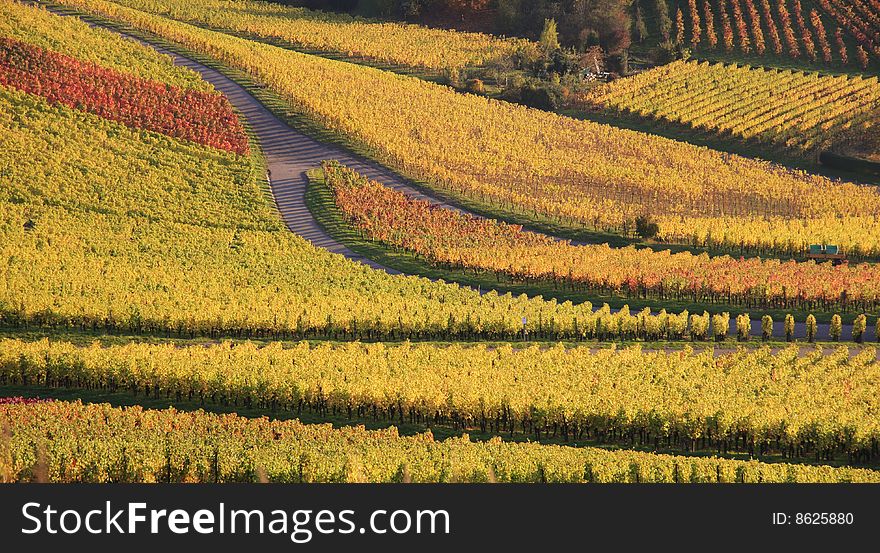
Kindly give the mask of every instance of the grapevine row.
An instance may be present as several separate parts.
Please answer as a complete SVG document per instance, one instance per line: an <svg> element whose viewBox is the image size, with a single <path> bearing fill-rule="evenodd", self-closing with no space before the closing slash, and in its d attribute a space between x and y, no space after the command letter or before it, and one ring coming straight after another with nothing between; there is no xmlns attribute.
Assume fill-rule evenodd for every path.
<svg viewBox="0 0 880 553"><path fill-rule="evenodd" d="M45 97L51 103L59 103L137 128L160 133L243 155L249 154L248 138L238 118L226 97L216 93L183 90L161 83L113 71L95 64L81 62L74 58L42 49L17 40L0 37L0 84Z"/></svg>
<svg viewBox="0 0 880 553"><path fill-rule="evenodd" d="M0 324L19 327L59 327L188 336L332 337L350 339L516 339L524 336L555 339L682 338L687 329L688 313L675 316L598 312L588 303L576 305L477 291L416 278L393 277L313 247L282 228L254 183L259 176L244 158L157 135L144 135L118 124L61 106L50 106L39 97L0 87L0 107L11 117L0 119L0 167L9 180L0 193L0 257ZM77 167L58 178L59 167ZM648 320L658 333L647 332ZM155 164L157 150L163 163Z"/></svg>
<svg viewBox="0 0 880 553"><path fill-rule="evenodd" d="M817 149L851 146L871 130L880 115L880 86L877 77L822 76L817 74L734 65L679 61L647 72L632 78L610 83L588 96L586 100L611 109L674 121L693 127L802 151L813 151Z"/></svg>
<svg viewBox="0 0 880 553"><path fill-rule="evenodd" d="M118 4L185 22L254 37L282 42L299 48L338 53L348 56L408 67L435 70L458 70L472 66L479 66L510 58L520 50L536 50L536 44L523 39L505 39L481 33L471 33L431 28L408 24L374 21L337 14L246 0L238 0L234 4L221 0L199 0L183 3L170 0L119 0Z"/></svg>
<svg viewBox="0 0 880 553"><path fill-rule="evenodd" d="M25 481L44 478L52 482L501 482L635 483L878 482L880 474L871 470L666 455L629 451L504 442L498 439L477 443L464 436L437 442L430 432L413 436L400 436L395 428L370 432L360 427L333 428L329 425L304 425L297 421L279 421L167 410L150 410L59 402L48 402L30 405L0 405L0 428L11 436L0 438L0 481Z"/></svg>
<svg viewBox="0 0 880 553"><path fill-rule="evenodd" d="M856 55L861 66L867 67L870 55L880 58L880 8L874 3L867 4L861 0L819 0L820 7L853 36L858 43Z"/></svg>
<svg viewBox="0 0 880 553"><path fill-rule="evenodd" d="M60 386L125 391L141 396L229 404L295 415L307 410L322 416L339 415L397 423L445 425L500 434L524 433L537 437L695 450L746 451L755 456L777 451L789 457L830 460L844 453L856 461L870 461L880 455L880 399L875 392L880 382L880 365L873 347L852 354L844 346L827 355L819 348L804 354L797 345L774 353L767 347L754 351L743 350L716 357L712 350L644 351L639 347L616 349L510 347L358 344L311 346L305 342L286 349L278 341L262 348L251 343L193 346L137 344L81 347L47 340L32 342L0 340L0 384L19 386Z"/></svg>
<svg viewBox="0 0 880 553"><path fill-rule="evenodd" d="M152 48L134 41L125 39L112 32L92 27L76 18L59 17L44 9L14 0L0 0L0 36L18 40L57 53L72 57L84 62L97 64L105 68L142 78L162 82L181 89L209 92L214 88L192 70L174 65L168 57L160 54Z"/></svg>
<svg viewBox="0 0 880 553"><path fill-rule="evenodd" d="M375 181L370 181L335 162L324 162L323 167L324 180L331 188L336 205L349 223L372 239L423 256L431 262L454 268L489 272L526 282L543 281L573 289L664 299L715 298L730 303L759 307L784 304L796 308L823 306L847 307L850 303L875 311L880 297L880 267L874 264L840 265L805 263L697 255L686 252L671 254L668 250L659 252L646 248L611 248L607 246L574 245L490 219L481 219L415 199Z"/></svg>
<svg viewBox="0 0 880 553"><path fill-rule="evenodd" d="M0 172L3 176L3 185L0 189L0 210L6 220L18 213L26 217L18 224L32 226L32 234L42 234L38 229L42 215L51 216L51 212L20 210L23 205L54 207L106 215L146 217L154 221L169 221L209 226L272 230L282 228L277 216L270 210L256 179L262 176L255 161L250 158L152 133L145 133L106 119L58 104L52 106L43 98L0 85ZM1 244L0 249L14 247L13 243ZM50 245L54 235L43 235Z"/></svg>
<svg viewBox="0 0 880 553"><path fill-rule="evenodd" d="M846 66L852 59L863 69L867 69L870 62L869 55L878 55L880 48L880 10L862 0L818 0L825 16L813 8L807 14L799 0L705 0L700 14L695 0L690 0L686 12L690 21L689 39L685 31L678 40L683 43L687 40L693 47L711 50L721 47L728 52L735 50L748 55L753 51L760 56L766 51L765 33L769 36L772 52L777 55L784 54L794 59L803 58L815 63L820 60L826 65L838 62ZM825 23L829 19L844 28L857 42L855 58L850 57L847 44L842 39L838 43L836 52L831 49ZM834 30L836 36L840 36L840 27ZM715 28L720 28L720 38Z"/></svg>

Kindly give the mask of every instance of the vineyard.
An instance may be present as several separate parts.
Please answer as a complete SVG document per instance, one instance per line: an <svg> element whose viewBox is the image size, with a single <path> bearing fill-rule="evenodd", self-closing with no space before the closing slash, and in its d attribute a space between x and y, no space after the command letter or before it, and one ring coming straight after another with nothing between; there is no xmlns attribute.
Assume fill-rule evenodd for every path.
<svg viewBox="0 0 880 553"><path fill-rule="evenodd" d="M779 305L801 309L855 306L874 311L880 296L880 277L874 264L842 265L788 262L699 255L642 249L572 244L489 219L481 219L410 198L400 192L364 178L347 168L328 161L323 168L325 180L332 190L336 204L349 223L373 240L423 256L432 262L458 269L477 270L506 276L522 282L544 281L577 290L587 290L633 297L653 297L663 299L707 298L750 307L767 307Z"/></svg>
<svg viewBox="0 0 880 553"><path fill-rule="evenodd" d="M278 229L279 224L263 198L262 191L255 185L256 167L251 159L150 133L145 134L117 123L59 105L53 106L40 97L0 86L0 171L5 179L0 194L5 229L11 229L13 218L22 217L16 230L31 236L40 234L51 242L52 236L41 232L51 226L61 227L65 217L79 218L85 225L83 232L88 233L88 218L136 215L151 218L153 226L160 226L157 221L186 222L212 226L263 229ZM53 210L44 211L35 206L55 206L71 210L70 215L60 210L58 218L48 216ZM203 182L201 189L186 185L191 175L200 175ZM4 240L3 249L20 249L23 243ZM156 159L156 151L162 151L162 158ZM55 245L61 251L70 246ZM82 210L95 215L76 214Z"/></svg>
<svg viewBox="0 0 880 553"><path fill-rule="evenodd" d="M243 155L248 154L248 138L226 98L216 94L171 88L166 84L117 73L93 64L85 64L67 56L49 52L14 40L0 38L0 84L45 97L52 103L61 103L67 106L96 114L104 118L121 122L131 127L154 131Z"/></svg>
<svg viewBox="0 0 880 553"><path fill-rule="evenodd" d="M394 278L317 249L285 231L255 182L262 177L254 160L156 134L137 132L117 123L0 86L0 157L4 186L0 193L0 255L6 261L0 268L0 323L15 327L62 327L179 335L311 337L318 336L371 339L431 338L442 339L516 338L524 332L555 338L583 336L579 323L594 317L592 306L490 294L416 278ZM557 328L546 325L549 320L561 321Z"/></svg>
<svg viewBox="0 0 880 553"><path fill-rule="evenodd" d="M774 354L767 347L751 353L744 350L716 358L711 351L646 352L638 348L594 350L562 347L514 349L510 347L359 344L309 346L307 342L285 349L279 342L262 348L252 344L184 347L140 344L80 348L61 342L1 340L0 345L0 383L6 385L69 386L128 391L135 394L259 408L294 415L309 411L324 416L335 414L402 424L448 425L461 430L474 429L506 436L521 432L532 437L673 448L685 450L745 451L755 456L777 451L788 457L830 460L844 453L852 460L869 461L880 455L880 425L876 419L880 366L873 348L850 355L845 346L828 355L819 348L801 357L797 345Z"/></svg>
<svg viewBox="0 0 880 553"><path fill-rule="evenodd" d="M27 481L35 477L33 466L45 466L47 480L54 482L543 482L593 483L776 482L878 482L880 475L872 470L663 455L637 452L494 441L474 442L466 437L436 441L430 433L401 437L394 428L370 432L359 427L334 429L329 425L304 425L296 421L287 422L165 410L161 411L59 402L46 402L29 405L0 405L0 427L12 431L12 439L0 439L0 481Z"/></svg>
<svg viewBox="0 0 880 553"><path fill-rule="evenodd" d="M122 0L117 4L182 21L263 39L277 40L298 48L329 52L412 68L422 68L430 70L457 70L467 67L480 66L511 58L521 49L536 49L534 44L522 39L503 39L479 33L463 33L410 25L366 20L342 14L320 12L257 1L200 0L183 3L165 0Z"/></svg>
<svg viewBox="0 0 880 553"><path fill-rule="evenodd" d="M877 77L836 77L785 70L753 68L746 66L678 61L627 79L606 84L582 100L587 103L618 111L684 124L696 129L731 135L740 139L757 141L764 144L805 151L833 148L857 148L871 135L878 132L877 123L880 118L880 84Z"/></svg>
<svg viewBox="0 0 880 553"><path fill-rule="evenodd" d="M294 51L314 49L440 71L490 63L524 46L518 41L333 15L251 1L63 0L169 41L254 81L239 93L194 62L216 88L147 46L27 4L0 0L0 419L0 482L880 482L880 361L877 317L880 275L875 264L782 261L777 254L800 255L808 243L838 243L855 262L880 256L880 195L875 188L838 181L763 162L470 94L390 71ZM836 77L705 63L679 62L607 86L588 100L595 104L804 151L837 146L874 131L880 88L875 77ZM307 176L291 126L276 140L254 122L269 114L253 109L273 93L289 118L328 130L335 140L419 181L413 186L372 181L333 161L309 168L343 227L389 252L461 274L496 275L498 282L514 281L640 302L637 310L513 294L376 270L334 238L324 250L291 231L282 203L302 192L301 217L312 217ZM719 49L789 48L836 64L831 32L830 10L776 0L693 1L673 12L678 36L715 34ZM577 243L456 208L474 206L483 214L629 236L656 222L656 241L772 255L762 258ZM858 344L781 344L773 338L817 340L817 319L822 317L822 338ZM776 29L750 27L765 11L788 23ZM413 197L422 189L443 192L450 206ZM872 21L857 0L846 21ZM684 19L696 13L718 13L715 21Z"/></svg>
<svg viewBox="0 0 880 553"><path fill-rule="evenodd" d="M4 185L0 193L0 255L6 261L0 268L0 322L16 327L52 326L189 335L341 336L363 338L518 336L523 331L522 316L532 320L526 330L542 331L541 321L556 317L570 321L592 313L590 304L576 306L494 294L481 296L475 291L415 278L394 278L312 247L283 229L256 182L262 177L259 161L152 133L143 133L97 116L46 102L43 98L0 86L0 168ZM10 11L61 19L24 6L9 5Z"/></svg>
<svg viewBox="0 0 880 553"><path fill-rule="evenodd" d="M0 36L20 41L83 61L97 64L105 68L147 79L161 82L187 90L209 92L214 88L195 73L187 69L175 66L166 57L158 55L152 48L123 38L116 34L102 29L94 29L74 18L57 17L44 10L26 6L14 0L0 0Z"/></svg>
<svg viewBox="0 0 880 553"><path fill-rule="evenodd" d="M104 13L208 55L245 72L269 86L298 111L366 147L376 158L440 191L467 198L487 208L530 218L546 217L568 225L632 234L636 217L647 214L656 216L662 239L705 246L749 247L757 251L800 252L809 243L829 241L871 257L880 251L876 214L880 208L880 196L875 189L831 180L650 135L618 129L454 91L449 88L363 66L319 58L194 27L99 0L65 0L69 4ZM687 221L690 233L680 228ZM300 79L304 73L315 78Z"/></svg>
<svg viewBox="0 0 880 553"><path fill-rule="evenodd" d="M880 58L880 7L875 0L849 0L845 2L840 0L819 0L819 5L828 14L843 28L847 30L859 43L856 57L862 66L867 66L866 60L869 54Z"/></svg>
<svg viewBox="0 0 880 553"><path fill-rule="evenodd" d="M677 43L686 44L699 52L711 55L713 51L757 56L772 55L827 67L854 65L864 70L871 64L871 57L880 57L880 8L874 0L819 0L815 3L798 0L702 0L677 3L682 17L682 31L675 39Z"/></svg>

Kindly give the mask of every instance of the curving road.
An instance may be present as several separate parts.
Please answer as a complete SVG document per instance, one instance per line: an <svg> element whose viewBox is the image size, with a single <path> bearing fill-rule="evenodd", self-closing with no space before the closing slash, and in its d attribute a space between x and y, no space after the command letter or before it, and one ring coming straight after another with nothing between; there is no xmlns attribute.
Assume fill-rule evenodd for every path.
<svg viewBox="0 0 880 553"><path fill-rule="evenodd" d="M308 182L306 171L319 167L323 160L335 159L365 176L379 181L408 195L449 209L462 210L424 194L395 173L370 160L337 146L320 142L291 127L277 117L243 87L217 70L157 45L126 34L110 27L90 23L145 44L172 58L175 64L194 70L226 97L244 117L259 140L271 174L270 183L277 207L288 229L316 246L391 274L400 274L400 271L382 265L353 251L327 234L311 213L306 204L305 195ZM817 339L829 339L829 324L817 324ZM796 324L794 337L806 338L806 325L801 322ZM751 332L753 336L761 336L761 320L751 320ZM773 336L784 336L783 321L774 321ZM843 325L842 340L849 341L852 335L852 325ZM873 326L868 326L866 339L872 339L875 335ZM736 332L732 320L731 331ZM69 15L61 11L58 15Z"/></svg>

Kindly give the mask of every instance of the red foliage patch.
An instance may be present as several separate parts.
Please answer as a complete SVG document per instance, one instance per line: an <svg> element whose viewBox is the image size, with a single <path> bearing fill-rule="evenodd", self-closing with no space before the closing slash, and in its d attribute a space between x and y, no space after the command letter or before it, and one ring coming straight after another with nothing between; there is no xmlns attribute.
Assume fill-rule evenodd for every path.
<svg viewBox="0 0 880 553"><path fill-rule="evenodd" d="M9 38L0 38L0 84L44 97L50 102L89 112L137 128L156 132L243 155L249 152L247 135L227 99L218 94L187 90L115 71Z"/></svg>
<svg viewBox="0 0 880 553"><path fill-rule="evenodd" d="M32 404L43 403L52 400L48 400L39 398L26 398L18 396L13 397L0 397L0 405L28 405Z"/></svg>

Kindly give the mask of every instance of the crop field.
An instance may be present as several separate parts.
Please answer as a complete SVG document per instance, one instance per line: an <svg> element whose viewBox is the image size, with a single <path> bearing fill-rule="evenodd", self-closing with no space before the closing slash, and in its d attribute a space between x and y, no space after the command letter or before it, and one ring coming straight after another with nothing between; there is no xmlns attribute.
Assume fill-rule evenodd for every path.
<svg viewBox="0 0 880 553"><path fill-rule="evenodd" d="M857 149L870 145L870 137L878 133L877 124L880 114L880 84L877 77L824 76L814 73L692 62L675 62L629 79L615 82L597 90L586 101L612 109L684 124L694 128L729 134L743 140L753 140L769 145L808 151L837 147Z"/></svg>
<svg viewBox="0 0 880 553"><path fill-rule="evenodd" d="M602 49L603 63L621 63L603 31L573 42L570 20L512 37L424 25L414 1L403 15L331 13L252 0L66 0L34 3L0 0L0 482L132 483L864 483L880 481L880 268L880 191L867 179L848 179L583 119L468 85L468 90L426 76L516 65L522 91L558 91L597 113L646 120L806 156L858 154L867 165L880 123L876 3L871 0L702 0L645 7L651 30L669 17L669 42L688 43L698 59L656 60L648 70L596 77L589 65L567 66ZM785 65L783 57L803 61L812 71ZM718 61L704 61L706 50L722 53Z"/></svg>

